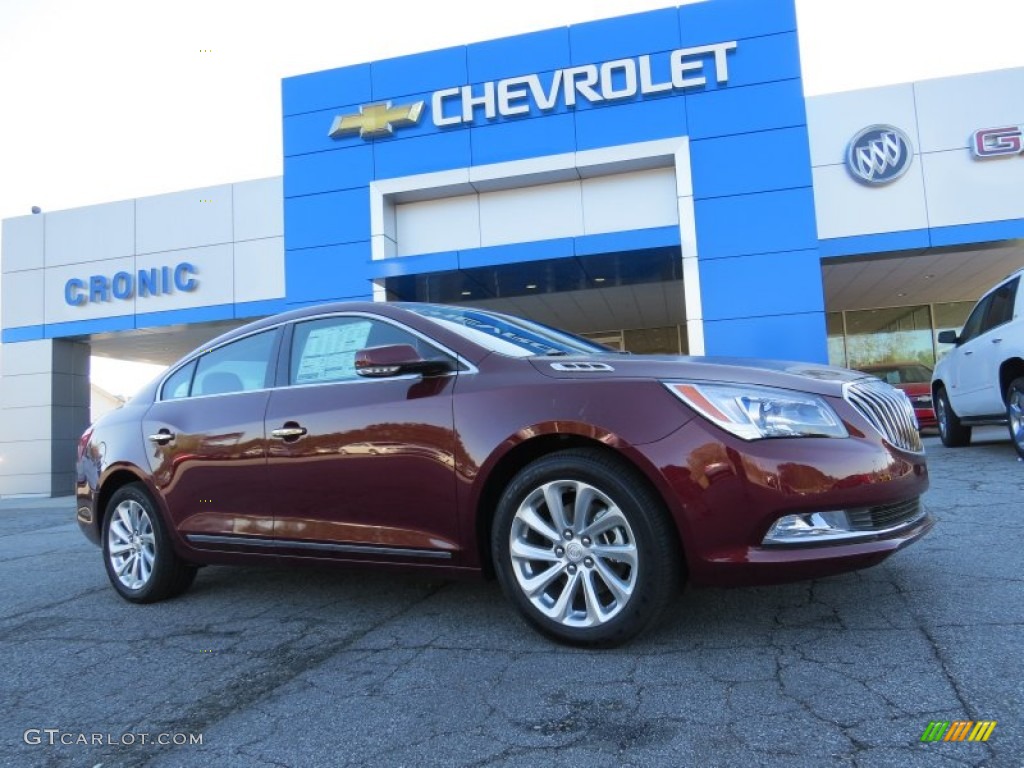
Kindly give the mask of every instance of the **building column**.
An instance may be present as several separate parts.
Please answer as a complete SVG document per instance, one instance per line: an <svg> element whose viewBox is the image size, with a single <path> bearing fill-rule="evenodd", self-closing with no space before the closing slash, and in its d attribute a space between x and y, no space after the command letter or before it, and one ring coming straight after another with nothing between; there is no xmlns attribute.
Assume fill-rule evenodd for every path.
<svg viewBox="0 0 1024 768"><path fill-rule="evenodd" d="M18 495L59 496L70 495L74 490L77 441L89 424L90 396L89 368L90 348L87 343L57 339L0 344L0 497Z"/></svg>

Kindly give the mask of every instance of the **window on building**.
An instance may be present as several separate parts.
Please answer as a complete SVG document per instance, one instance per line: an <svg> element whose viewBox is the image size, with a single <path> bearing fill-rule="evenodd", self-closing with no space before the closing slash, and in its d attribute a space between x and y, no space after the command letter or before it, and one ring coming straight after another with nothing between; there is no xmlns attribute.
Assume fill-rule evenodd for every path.
<svg viewBox="0 0 1024 768"><path fill-rule="evenodd" d="M832 312L826 314L827 339L828 347L828 358L830 364L842 367L847 367L847 360L844 325L842 312Z"/></svg>
<svg viewBox="0 0 1024 768"><path fill-rule="evenodd" d="M930 366L934 364L934 353L930 307L926 305L893 308L852 311L846 312L846 343L847 365L853 368L895 362L918 362Z"/></svg>

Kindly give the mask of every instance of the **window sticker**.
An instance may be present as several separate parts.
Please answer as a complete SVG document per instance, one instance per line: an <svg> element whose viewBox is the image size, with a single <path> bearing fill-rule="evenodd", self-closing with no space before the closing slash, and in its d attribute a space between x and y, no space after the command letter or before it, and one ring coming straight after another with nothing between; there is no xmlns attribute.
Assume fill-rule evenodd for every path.
<svg viewBox="0 0 1024 768"><path fill-rule="evenodd" d="M354 358L356 351L365 348L373 324L367 320L315 328L310 331L303 348L295 383L304 383L335 380L355 376Z"/></svg>

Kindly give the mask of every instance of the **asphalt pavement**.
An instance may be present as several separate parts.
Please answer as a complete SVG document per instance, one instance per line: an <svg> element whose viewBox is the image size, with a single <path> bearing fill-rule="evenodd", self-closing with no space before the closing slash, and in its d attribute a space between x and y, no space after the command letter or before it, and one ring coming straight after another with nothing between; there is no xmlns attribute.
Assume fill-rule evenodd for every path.
<svg viewBox="0 0 1024 768"><path fill-rule="evenodd" d="M76 528L71 500L0 500L0 766L205 766L259 768L270 766L820 766L1024 766L1024 468L1001 430L985 430L970 449L945 449L934 436L926 439L933 485L925 500L940 522L929 536L875 568L850 575L779 587L686 591L659 629L626 647L610 651L580 651L552 644L523 625L492 582L452 582L411 575L306 569L205 568L184 597L150 606L129 605L115 595L104 573L100 553ZM987 742L920 741L931 721L997 721Z"/></svg>

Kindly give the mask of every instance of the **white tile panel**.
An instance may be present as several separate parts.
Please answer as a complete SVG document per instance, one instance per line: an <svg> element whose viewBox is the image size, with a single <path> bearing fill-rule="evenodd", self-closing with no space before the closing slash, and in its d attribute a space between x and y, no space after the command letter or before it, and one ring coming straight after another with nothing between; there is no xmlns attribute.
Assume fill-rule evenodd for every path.
<svg viewBox="0 0 1024 768"><path fill-rule="evenodd" d="M135 260L129 257L77 265L71 265L48 268L45 273L44 317L47 324L128 315L133 314L135 310L135 298L115 299L111 296L108 301L88 302L79 306L71 306L65 302L65 286L68 280L75 278L80 279L86 286L81 292L88 297L90 277L94 275L101 275L110 280L118 272L127 272L135 279Z"/></svg>
<svg viewBox="0 0 1024 768"><path fill-rule="evenodd" d="M413 202L421 200L464 195L474 191L469 179L469 168L460 168L391 179L380 179L373 182L374 191L379 194L392 196L395 202Z"/></svg>
<svg viewBox="0 0 1024 768"><path fill-rule="evenodd" d="M42 373L50 373L53 369L54 353L52 340L36 340L7 344L3 346L2 368L0 372L5 376L9 376Z"/></svg>
<svg viewBox="0 0 1024 768"><path fill-rule="evenodd" d="M577 181L558 183L520 189L484 193L480 195L480 218L481 246L488 246L577 236L583 233L581 184Z"/></svg>
<svg viewBox="0 0 1024 768"><path fill-rule="evenodd" d="M21 270L38 269L44 267L44 233L45 229L44 214L38 214L5 219L2 223L2 257L0 263L3 273Z"/></svg>
<svg viewBox="0 0 1024 768"><path fill-rule="evenodd" d="M234 296L233 278L234 274L233 244L224 244L164 253L141 255L136 258L136 270L146 270L168 266L173 271L178 264L186 261L197 269L195 277L198 283L195 290L187 292L172 288L172 293L136 298L136 310L138 314L232 303Z"/></svg>
<svg viewBox="0 0 1024 768"><path fill-rule="evenodd" d="M581 183L582 189L584 234L593 234L676 225L678 221L676 171L672 167L584 179Z"/></svg>
<svg viewBox="0 0 1024 768"><path fill-rule="evenodd" d="M129 256L134 253L135 239L135 201L124 201L58 211L45 215L45 262L47 267L96 261Z"/></svg>
<svg viewBox="0 0 1024 768"><path fill-rule="evenodd" d="M575 153L564 153L534 158L476 166L469 168L470 181L476 190L482 192L549 183L575 180L579 178L575 160Z"/></svg>
<svg viewBox="0 0 1024 768"><path fill-rule="evenodd" d="M397 226L394 196L387 197L382 194L375 183L371 183L370 187L371 209L371 236L385 236L393 240L395 239Z"/></svg>
<svg viewBox="0 0 1024 768"><path fill-rule="evenodd" d="M678 218L680 229L680 235L681 253L684 258L696 258L698 254L694 202L692 196L678 197Z"/></svg>
<svg viewBox="0 0 1024 768"><path fill-rule="evenodd" d="M137 199L136 204L136 253L144 254L231 242L233 238L232 223L232 185L212 187Z"/></svg>
<svg viewBox="0 0 1024 768"><path fill-rule="evenodd" d="M676 182L677 188L676 193L678 197L693 196L690 144L688 139L683 139L676 149L674 155L674 168L676 176Z"/></svg>
<svg viewBox="0 0 1024 768"><path fill-rule="evenodd" d="M1024 124L1024 67L919 82L914 85L919 123L920 151L931 152L967 147L970 135L977 129Z"/></svg>
<svg viewBox="0 0 1024 768"><path fill-rule="evenodd" d="M688 140L684 137L680 137L606 147L576 152L576 163L581 177L595 176L630 170L642 170L670 165L678 148Z"/></svg>
<svg viewBox="0 0 1024 768"><path fill-rule="evenodd" d="M13 442L0 442L0 475L9 476L23 473L34 474L48 471L51 467L52 458L51 453L51 441L47 439L40 440L20 440ZM47 487L47 493L51 490ZM1 412L6 415L6 411Z"/></svg>
<svg viewBox="0 0 1024 768"><path fill-rule="evenodd" d="M480 219L480 203L477 194L395 205L397 256L476 248L481 246Z"/></svg>
<svg viewBox="0 0 1024 768"><path fill-rule="evenodd" d="M824 239L926 228L929 224L923 187L921 159L916 156L911 166L902 178L885 186L870 187L859 183L852 178L843 164L813 168L813 180L819 238Z"/></svg>
<svg viewBox="0 0 1024 768"><path fill-rule="evenodd" d="M28 407L49 407L53 402L53 376L49 373L36 373L38 374L8 375L0 376L0 402L2 406L1 414L10 409ZM0 439L11 439L9 435L0 434Z"/></svg>
<svg viewBox="0 0 1024 768"><path fill-rule="evenodd" d="M371 236L371 259L376 260L394 258L398 255L397 250L397 245L394 239L388 236L379 234Z"/></svg>
<svg viewBox="0 0 1024 768"><path fill-rule="evenodd" d="M807 99L807 117L812 167L844 164L847 148L852 138L863 128L876 124L889 124L901 129L909 136L917 152L917 119L914 102L913 84L898 85L819 96Z"/></svg>
<svg viewBox="0 0 1024 768"><path fill-rule="evenodd" d="M269 178L232 184L233 210L233 234L236 242L257 239L284 236L283 211L283 182L282 177Z"/></svg>
<svg viewBox="0 0 1024 768"><path fill-rule="evenodd" d="M0 433L3 439L14 441L47 440L51 439L52 419L56 409L48 405L39 405L27 407L8 407L0 410Z"/></svg>
<svg viewBox="0 0 1024 768"><path fill-rule="evenodd" d="M258 301L285 297L285 264L283 236L237 243L234 247L234 298L236 302Z"/></svg>
<svg viewBox="0 0 1024 768"><path fill-rule="evenodd" d="M5 474L2 459L5 450L0 446L0 497L35 496L51 496L51 484L53 479L50 473L46 472L41 474L37 472L30 474L21 473Z"/></svg>
<svg viewBox="0 0 1024 768"><path fill-rule="evenodd" d="M2 285L2 328L12 328L22 326L39 325L44 322L44 270L32 270L32 271L8 273L3 276Z"/></svg>
<svg viewBox="0 0 1024 768"><path fill-rule="evenodd" d="M926 185L929 220L932 227L1024 218L1024 159L1017 157L994 158L980 161L973 158L967 149L926 154L922 160Z"/></svg>

